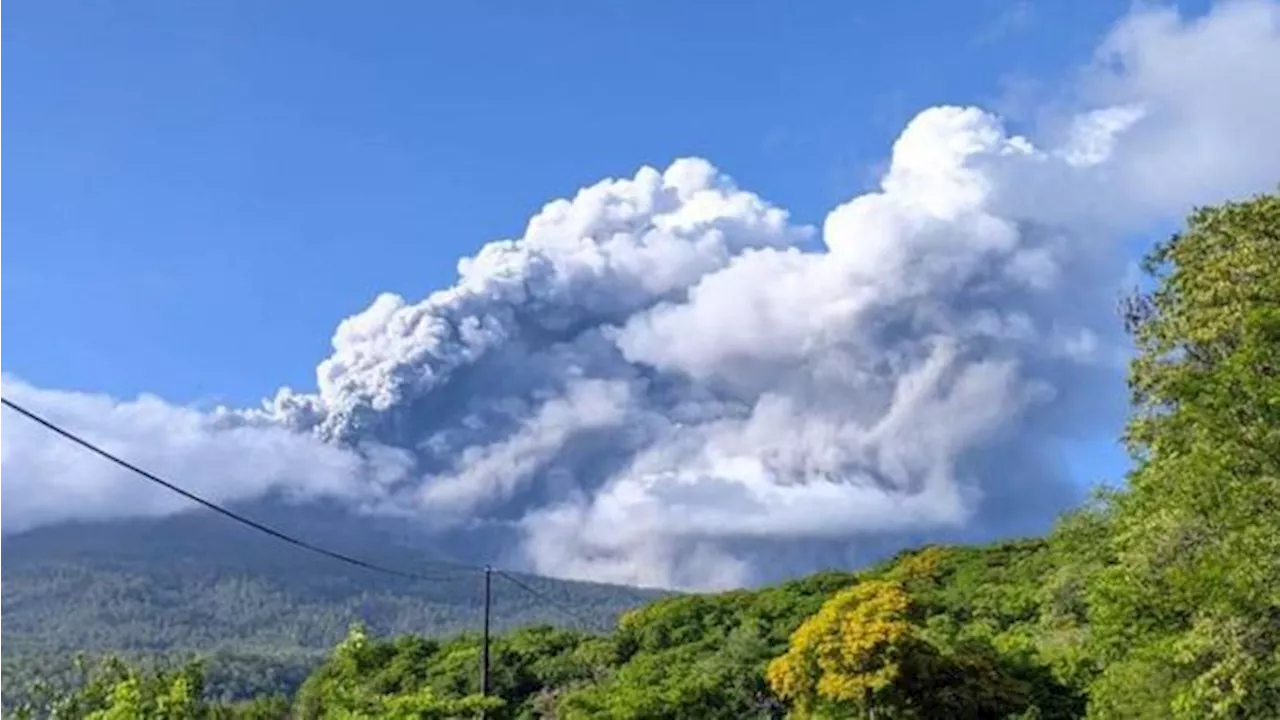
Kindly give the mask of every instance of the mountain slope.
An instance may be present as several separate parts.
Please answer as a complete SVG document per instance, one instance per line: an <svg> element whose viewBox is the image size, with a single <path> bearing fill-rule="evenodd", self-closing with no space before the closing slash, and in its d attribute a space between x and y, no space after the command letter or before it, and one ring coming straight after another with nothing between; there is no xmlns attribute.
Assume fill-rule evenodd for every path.
<svg viewBox="0 0 1280 720"><path fill-rule="evenodd" d="M360 621L379 632L438 635L478 628L481 616L480 573L430 560L429 553L398 539L393 527L322 506L296 508L268 503L252 508L254 517L335 550L382 565L440 578L432 581L403 579L354 567L303 551L204 511L157 519L79 523L40 528L5 538L3 572L3 621L7 655L110 651L157 653L215 650L289 652L324 651L340 639L351 622ZM499 628L539 621L607 628L619 612L661 594L655 591L526 577L520 579L572 611L575 618L496 575L493 590L494 623Z"/></svg>

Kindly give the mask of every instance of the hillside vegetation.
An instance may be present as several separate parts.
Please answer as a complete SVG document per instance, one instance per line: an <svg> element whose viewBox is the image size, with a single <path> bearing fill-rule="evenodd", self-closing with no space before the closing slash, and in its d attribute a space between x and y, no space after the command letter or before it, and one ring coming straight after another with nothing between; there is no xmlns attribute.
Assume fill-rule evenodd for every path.
<svg viewBox="0 0 1280 720"><path fill-rule="evenodd" d="M36 679L75 676L72 660L77 652L96 657L113 654L131 662L172 665L196 655L204 658L208 689L215 698L241 699L267 691L293 691L345 635L352 622L363 622L373 633L445 636L480 627L482 589L477 572L430 560L431 554L402 543L369 519L316 507L273 507L268 504L242 510L277 527L343 551L421 574L425 579L411 580L350 567L293 548L204 511L157 519L82 523L46 527L6 537L3 569L4 707L13 707ZM525 577L521 580L552 600L571 608L575 619L590 629L612 628L621 612L664 594L635 588ZM500 579L493 586L493 622L497 630L566 619L558 608Z"/></svg>
<svg viewBox="0 0 1280 720"><path fill-rule="evenodd" d="M610 634L538 626L509 631L494 639L492 695L480 696L478 638L379 637L357 625L291 697L262 697L236 706L206 702L198 664L155 672L109 662L69 689L38 696L25 712L100 717L201 717L416 718L472 717L483 710L491 718L1076 718L1269 718L1280 708L1280 438L1280 196L1272 194L1195 212L1183 232L1155 248L1145 266L1153 287L1124 303L1124 321L1139 351L1131 368L1132 416L1124 438L1135 463L1126 484L1064 518L1047 538L982 547L926 547L860 573L824 573L763 590L665 597L625 614Z"/></svg>
<svg viewBox="0 0 1280 720"><path fill-rule="evenodd" d="M911 601L900 618L948 653L933 658L936 674L928 682L954 681L957 703L974 693L994 693L993 707L1009 708L1035 701L1052 717L1073 717L1083 706L1082 694L1052 673L1052 666L1072 667L1070 652L1049 662L1035 650L1039 642L1069 644L1075 626L1067 619L1059 627L1047 622L1044 608L1058 602L1041 582L1055 567L1054 549L1044 541L1027 541L986 548L929 548L861 573L825 573L762 590L670 597L626 613L610 635L536 625L498 635L491 644L492 691L504 704L488 714L494 718L575 717L667 718L672 717L740 718L779 717L785 704L771 688L771 661L808 652L790 640L805 621L845 615L840 602L844 590L900 588ZM358 625L297 691L291 705L298 718L342 717L339 708L367 717L387 717L389 703L408 702L478 703L480 647L475 633L439 641L416 635L377 638ZM173 683L197 677L194 666L171 675L139 673L140 684L154 686L156 695L172 694ZM120 680L134 671L112 664L98 670L95 678ZM993 684L971 681L974 667L1001 678ZM253 707L255 712L278 701L259 700ZM943 659L955 659L956 668L946 668Z"/></svg>

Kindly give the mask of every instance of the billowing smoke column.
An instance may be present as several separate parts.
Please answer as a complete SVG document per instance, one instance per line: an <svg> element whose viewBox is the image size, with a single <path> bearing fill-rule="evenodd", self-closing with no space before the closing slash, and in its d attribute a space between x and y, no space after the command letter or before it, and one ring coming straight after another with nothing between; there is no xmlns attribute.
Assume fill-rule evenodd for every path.
<svg viewBox="0 0 1280 720"><path fill-rule="evenodd" d="M1064 475L1062 450L1117 415L1123 354L1112 309L1128 260L1118 234L1177 216L1191 205L1264 189L1280 175L1280 78L1275 4L1232 4L1191 25L1161 11L1135 15L1102 46L1101 59L1125 61L1096 68L1087 85L1108 105L1073 117L1051 149L1038 148L977 108L938 107L921 112L897 139L881 188L834 209L820 230L793 224L785 211L742 189L706 161L690 158L590 187L544 207L519 239L492 243L459 265L458 283L416 303L387 294L338 326L331 356L319 365L315 394L283 390L261 409L198 413L148 399L129 404L38 390L7 378L5 393L54 406L68 422L92 405L113 420L110 441L140 448L141 460L221 499L249 499L269 490L344 498L367 511L400 515L462 548L479 536L533 572L686 588L743 584L861 560L922 539L974 539L1040 530L1080 492ZM172 505L109 500L126 479L66 455L8 420L4 427L4 471L6 527L58 520L60 510L36 500L35 481L87 488L100 502L88 514L169 511ZM238 485L197 469L224 454L238 458ZM1198 58L1197 74L1172 79L1164 68ZM1164 184L1150 174L1179 156L1186 161ZM1252 83L1228 96L1219 89L1223 75ZM1230 37L1235 55L1219 52Z"/></svg>
<svg viewBox="0 0 1280 720"><path fill-rule="evenodd" d="M803 250L814 234L698 159L679 160L662 172L646 168L630 179L602 183L544 208L520 240L492 244L460 265L460 282L414 305L389 295L340 325L313 396L283 390L265 412L273 420L338 441L361 440L406 450L413 458L412 475L388 488L380 504L420 514L437 529L488 520L518 527L527 560L535 570L597 578L680 585L733 584L757 578L751 557L771 552L760 544L815 540L840 551L813 554L809 563L844 563L895 535L965 530L988 507L982 533L1030 530L1072 498L1050 450L1086 423L1085 403L1066 394L1070 387L1094 387L1116 367L1093 327L1107 325L1116 280L1096 268L1123 268L1105 247L1063 234L1002 195L1000 165L1041 165L1050 173L1088 163L1072 147L1059 156L1040 153L976 109L938 108L919 115L899 140L881 192L860 197L830 214L818 247Z"/></svg>

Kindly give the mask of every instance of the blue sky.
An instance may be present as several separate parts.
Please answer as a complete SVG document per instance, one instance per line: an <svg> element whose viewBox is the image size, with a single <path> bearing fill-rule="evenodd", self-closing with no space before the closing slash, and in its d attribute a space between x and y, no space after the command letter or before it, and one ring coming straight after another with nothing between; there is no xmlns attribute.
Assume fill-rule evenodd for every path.
<svg viewBox="0 0 1280 720"><path fill-rule="evenodd" d="M693 153L711 159L743 184L810 223L869 183L906 119L926 106L947 102L996 104L1028 79L1050 86L1086 58L1097 38L1128 6L1110 2L949 2L682 3L344 3L173 2L95 3L21 0L9 4L2 33L9 70L3 128L8 140L4 293L9 340L4 369L37 384L129 396L146 391L177 401L251 403L283 383L308 388L336 323L386 289L417 297L452 280L457 258L491 239L519 236L528 217L544 203L598 179Z"/></svg>

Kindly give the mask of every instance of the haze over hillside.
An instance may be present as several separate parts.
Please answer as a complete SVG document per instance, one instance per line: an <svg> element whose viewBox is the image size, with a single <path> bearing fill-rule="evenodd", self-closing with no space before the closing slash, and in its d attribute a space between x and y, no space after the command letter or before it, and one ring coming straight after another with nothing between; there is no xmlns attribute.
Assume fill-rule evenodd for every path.
<svg viewBox="0 0 1280 720"><path fill-rule="evenodd" d="M354 621L363 621L376 631L442 634L479 628L482 607L481 575L397 538L390 529L352 516L338 508L318 506L296 509L267 503L244 509L251 515L345 553L425 576L418 581L355 568L290 547L206 511L193 511L160 519L86 522L38 529L6 537L3 588L5 637L9 651L140 650L157 652L222 648L320 651L331 647ZM610 586L524 578L572 613L499 580L494 612L499 627L542 620L591 627L610 627L616 613L661 593Z"/></svg>

